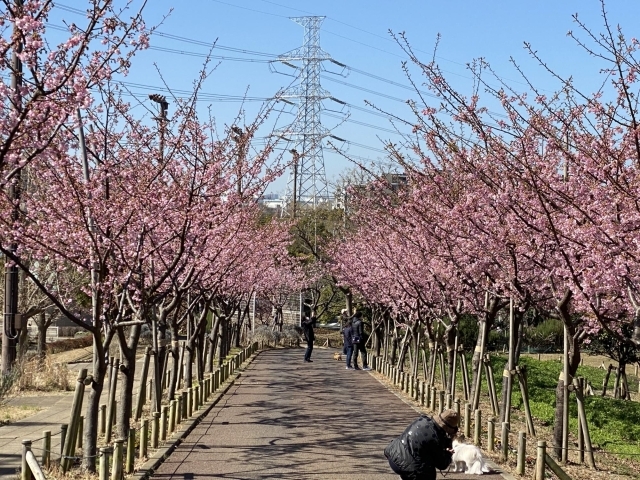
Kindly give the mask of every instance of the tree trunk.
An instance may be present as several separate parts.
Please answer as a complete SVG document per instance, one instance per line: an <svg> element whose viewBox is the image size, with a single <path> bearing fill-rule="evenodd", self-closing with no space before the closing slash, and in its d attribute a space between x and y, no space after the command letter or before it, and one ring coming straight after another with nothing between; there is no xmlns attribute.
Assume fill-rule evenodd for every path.
<svg viewBox="0 0 640 480"><path fill-rule="evenodd" d="M569 356L569 378L565 380L567 385L571 385L573 377L577 371L580 361L580 339L577 333L569 312L569 306L572 296L571 292L567 291L564 298L558 302L558 306L556 308L559 313L564 324L568 331L570 343ZM553 440L553 453L556 458L562 458L563 429L564 407L565 382L563 373L561 374L556 387L556 408L554 421Z"/></svg>
<svg viewBox="0 0 640 480"><path fill-rule="evenodd" d="M220 317L215 315L215 319L212 327L207 339L210 345L208 352L207 365L207 372L212 373L213 371L213 363L217 345L218 335L218 331L220 323Z"/></svg>
<svg viewBox="0 0 640 480"><path fill-rule="evenodd" d="M118 434L118 438L126 440L128 438L132 408L132 402L135 372L136 362L136 353L141 327L139 324L131 327L128 340L125 338L124 333L119 334L121 360L118 374L120 397L116 414L116 427Z"/></svg>
<svg viewBox="0 0 640 480"><path fill-rule="evenodd" d="M446 392L452 392L452 384L455 380L454 370L455 366L454 361L454 356L456 355L456 351L457 326L455 321L451 320L445 331L445 340L447 355L447 369L448 373L447 377L448 381L445 387Z"/></svg>
<svg viewBox="0 0 640 480"><path fill-rule="evenodd" d="M399 353L397 367L402 373L404 371L404 367L407 350L409 346L410 337L411 333L411 329L407 329L404 337L401 344L400 355Z"/></svg>
<svg viewBox="0 0 640 480"><path fill-rule="evenodd" d="M46 312L41 312L38 316L38 318L35 322L37 326L38 330L37 347L37 354L40 358L44 358L46 354L46 337L47 331L52 322L51 320L46 320Z"/></svg>
<svg viewBox="0 0 640 480"><path fill-rule="evenodd" d="M487 302L485 312L481 319L478 322L479 330L476 345L472 359L472 378L470 396L472 400L472 410L478 407L479 392L481 385L481 375L482 357L485 352L489 334L495 320L496 315L501 307L498 297L491 297ZM479 391L476 393L476 388Z"/></svg>
<svg viewBox="0 0 640 480"><path fill-rule="evenodd" d="M100 329L97 333L93 333L96 350L93 379L89 387L89 393L86 406L85 415L85 421L83 435L83 469L92 473L96 472L97 457L98 419L100 403L100 399L104 386L104 382L108 365L105 358L105 352L109 347L110 340L103 345L103 339Z"/></svg>
<svg viewBox="0 0 640 480"><path fill-rule="evenodd" d="M175 399L175 393L177 389L177 381L180 367L179 363L180 349L180 344L178 339L177 326L173 325L170 326L171 332L171 341L169 353L171 360L171 370L169 387L168 392L168 400L170 401Z"/></svg>
<svg viewBox="0 0 640 480"><path fill-rule="evenodd" d="M193 379L193 373L192 365L193 359L193 352L194 348L193 346L193 342L187 341L185 345L184 360L184 368L185 388L189 388L192 387Z"/></svg>
<svg viewBox="0 0 640 480"><path fill-rule="evenodd" d="M523 316L522 312L514 308L513 315L513 333L509 331L509 348L507 361L504 367L504 371L513 371L518 365L519 356L516 355L518 340L517 336L519 331L521 330L520 326L522 322ZM502 401L500 407L500 423L507 421L505 419L507 406L511 407L511 391L509 391L509 386L513 387L513 381L514 375L511 375L511 382L503 373L502 392ZM508 367L512 364L512 368Z"/></svg>

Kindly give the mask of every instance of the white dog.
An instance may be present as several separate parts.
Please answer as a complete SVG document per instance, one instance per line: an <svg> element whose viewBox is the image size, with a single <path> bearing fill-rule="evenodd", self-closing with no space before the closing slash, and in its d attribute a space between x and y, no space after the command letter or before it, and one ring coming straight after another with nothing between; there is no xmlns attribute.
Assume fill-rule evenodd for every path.
<svg viewBox="0 0 640 480"><path fill-rule="evenodd" d="M454 469L453 472L464 472L467 474L476 474L480 475L491 471L485 463L481 450L477 446L458 442L457 440L453 440L453 447L454 453L452 457L452 465Z"/></svg>

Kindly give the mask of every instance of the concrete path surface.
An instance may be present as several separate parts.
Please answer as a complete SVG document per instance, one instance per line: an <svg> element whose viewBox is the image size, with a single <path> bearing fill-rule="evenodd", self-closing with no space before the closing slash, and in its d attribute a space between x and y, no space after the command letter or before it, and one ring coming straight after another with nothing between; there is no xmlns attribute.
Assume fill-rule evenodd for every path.
<svg viewBox="0 0 640 480"><path fill-rule="evenodd" d="M304 349L276 349L262 352L200 424L159 468L152 478L160 480L208 478L231 479L310 479L389 480L398 478L390 469L383 453L387 443L419 415L413 408L383 386L374 376L362 371L345 370L345 363L332 360L333 351L318 349L312 354L313 363L303 363ZM445 477L450 480L474 478L469 475L448 473ZM486 480L502 478L497 473L481 477Z"/></svg>

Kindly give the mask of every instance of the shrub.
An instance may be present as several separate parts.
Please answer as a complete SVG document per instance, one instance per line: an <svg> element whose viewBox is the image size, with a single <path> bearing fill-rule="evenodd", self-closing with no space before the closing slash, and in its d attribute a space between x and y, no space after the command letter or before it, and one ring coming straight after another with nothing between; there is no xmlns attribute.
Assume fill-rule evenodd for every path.
<svg viewBox="0 0 640 480"><path fill-rule="evenodd" d="M16 375L11 391L16 392L28 390L44 391L61 390L71 390L71 383L69 378L70 372L66 365L54 362L48 357L41 359L37 357L32 357L17 364L15 370L20 373Z"/></svg>
<svg viewBox="0 0 640 480"><path fill-rule="evenodd" d="M17 375L18 370L14 369L10 374L4 375L0 374L0 407L5 403L10 392L15 382Z"/></svg>
<svg viewBox="0 0 640 480"><path fill-rule="evenodd" d="M562 349L563 343L564 328L561 320L551 319L546 319L543 322L536 326L527 328L524 333L524 339L526 344L535 349L547 351Z"/></svg>

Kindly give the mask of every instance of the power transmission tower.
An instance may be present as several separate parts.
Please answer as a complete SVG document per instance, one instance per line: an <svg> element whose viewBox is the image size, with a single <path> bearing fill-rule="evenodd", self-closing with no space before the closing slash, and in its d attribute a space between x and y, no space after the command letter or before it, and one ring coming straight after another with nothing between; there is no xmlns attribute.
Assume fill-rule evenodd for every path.
<svg viewBox="0 0 640 480"><path fill-rule="evenodd" d="M315 207L329 200L329 195L323 153L323 139L329 136L341 141L343 140L332 135L321 123L321 113L323 109L323 100L329 99L344 105L344 103L332 97L329 92L323 89L320 84L320 75L323 68L322 62L329 61L341 67L346 71L346 66L332 59L330 55L320 48L320 26L325 18L324 16L291 17L290 19L304 27L304 42L302 46L278 57L279 62L299 70L298 82L280 93L278 98L287 103L297 104L297 113L294 121L288 128L277 131L280 136L295 143L292 171L289 177L285 198L283 213L288 215L295 211L292 205ZM293 62L300 63L297 67Z"/></svg>

